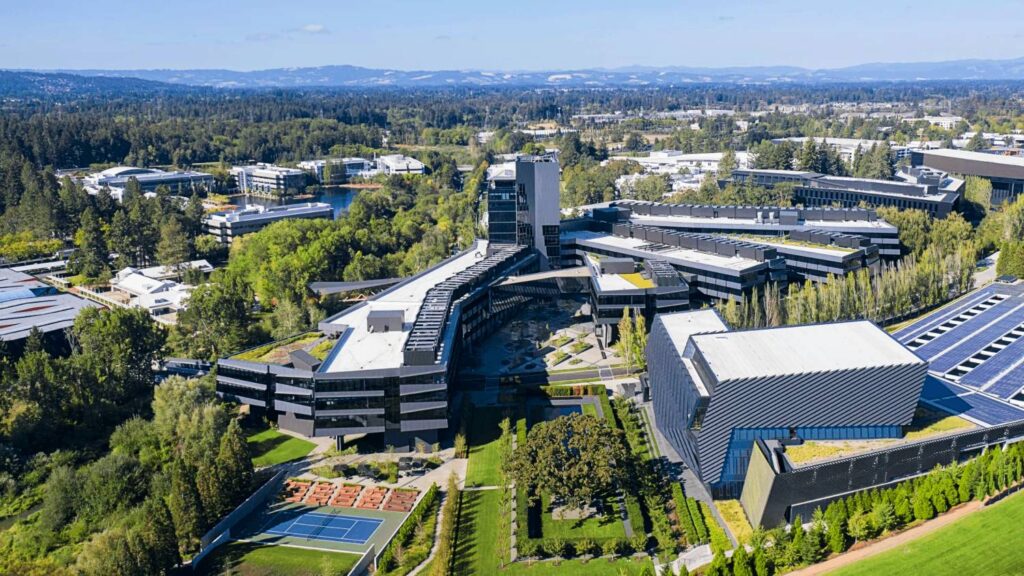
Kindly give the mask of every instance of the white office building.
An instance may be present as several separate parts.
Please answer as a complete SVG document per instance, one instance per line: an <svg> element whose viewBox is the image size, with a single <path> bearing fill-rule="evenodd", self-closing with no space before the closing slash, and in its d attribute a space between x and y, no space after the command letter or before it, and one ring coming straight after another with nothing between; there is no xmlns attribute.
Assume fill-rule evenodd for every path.
<svg viewBox="0 0 1024 576"><path fill-rule="evenodd" d="M235 180L240 193L267 196L284 196L293 195L301 192L305 189L306 179L306 173L302 170L295 168L287 168L265 163L260 163L252 165L233 167L229 172Z"/></svg>

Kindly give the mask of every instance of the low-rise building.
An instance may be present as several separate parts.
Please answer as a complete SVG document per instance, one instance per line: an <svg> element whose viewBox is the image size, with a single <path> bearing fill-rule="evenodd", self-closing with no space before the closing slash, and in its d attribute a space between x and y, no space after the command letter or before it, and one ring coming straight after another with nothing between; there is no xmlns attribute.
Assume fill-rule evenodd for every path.
<svg viewBox="0 0 1024 576"><path fill-rule="evenodd" d="M449 386L463 347L484 337L517 310L523 298L514 296L506 303L491 294L491 286L504 277L537 268L537 255L526 246L494 246L480 239L471 248L319 323L321 331L337 340L323 363L301 361L291 367L230 359L219 360L217 374L217 394L223 398L249 405L275 417L280 427L306 436L334 437L340 446L346 435L363 434L382 435L386 443L395 446L431 445L449 424Z"/></svg>
<svg viewBox="0 0 1024 576"><path fill-rule="evenodd" d="M878 249L878 256L886 258L897 258L902 254L897 227L879 218L874 210L857 208L801 208L791 207L670 204L639 201L619 201L582 207L604 221L627 222L635 224L690 232L758 237L756 241L772 242L795 233L814 232L864 237Z"/></svg>
<svg viewBox="0 0 1024 576"><path fill-rule="evenodd" d="M809 206L832 206L855 207L865 204L871 206L890 206L902 209L915 209L924 210L934 217L944 218L955 208L964 186L964 181L937 171L920 171L904 174L903 181L896 181L830 176L812 172L784 170L739 169L732 172L732 182L772 188L778 183L791 183L794 187L794 202Z"/></svg>
<svg viewBox="0 0 1024 576"><path fill-rule="evenodd" d="M330 204L316 202L312 203L290 204L267 207L256 205L233 211L212 213L205 218L205 225L206 231L217 238L222 244L230 244L236 238L245 234L257 231L276 221L292 218L305 218L309 219L324 218L333 219L334 211Z"/></svg>
<svg viewBox="0 0 1024 576"><path fill-rule="evenodd" d="M740 495L755 440L898 438L913 419L928 369L927 364L871 322L860 321L731 332L707 311L658 315L648 340L649 385L653 401L656 426L688 465L717 497L735 497Z"/></svg>
<svg viewBox="0 0 1024 576"><path fill-rule="evenodd" d="M128 267L119 271L110 282L111 289L126 296L125 306L145 309L152 316L158 318L167 317L168 322L173 323L170 316L178 313L186 307L186 302L193 287L167 279L160 279L144 274L142 270ZM154 274L154 268L144 269Z"/></svg>
<svg viewBox="0 0 1024 576"><path fill-rule="evenodd" d="M699 293L710 299L727 299L741 300L755 287L763 288L769 281L785 284L787 277L785 262L774 248L719 236L689 233L623 223L612 226L611 232L582 229L566 230L562 235L562 254L565 265L574 262L581 263L587 252L602 257L629 258L639 262L661 259L683 274L684 279Z"/></svg>
<svg viewBox="0 0 1024 576"><path fill-rule="evenodd" d="M393 155L387 155L377 158L377 166L379 171L387 175L414 174L423 174L427 171L424 164L418 160L401 154L395 154Z"/></svg>
<svg viewBox="0 0 1024 576"><path fill-rule="evenodd" d="M123 191L130 179L135 179L143 192L153 192L159 187L163 186L169 189L172 194L187 197L195 190L211 190L214 185L214 177L210 174L194 171L167 171L151 168L143 168L124 166L118 166L85 176L83 180L84 187L87 192L94 195L104 188L108 188L115 199L120 200Z"/></svg>
<svg viewBox="0 0 1024 576"><path fill-rule="evenodd" d="M28 336L33 329L37 329L48 338L63 341L63 331L72 326L81 309L98 306L91 302L70 294L63 293L27 274L7 268L0 268L0 341L11 343L20 348L19 343ZM16 353L9 348L8 353Z"/></svg>
<svg viewBox="0 0 1024 576"><path fill-rule="evenodd" d="M962 150L937 149L935 150L915 150L911 156L911 165L915 167L926 167L953 174L964 176L978 176L990 180L992 184L991 202L994 207L1004 202L1012 201L1024 192L1024 157L985 153Z"/></svg>
<svg viewBox="0 0 1024 576"><path fill-rule="evenodd" d="M617 338L617 329L627 307L633 314L642 314L650 326L655 314L686 310L690 308L690 287L681 273L665 260L651 259L638 263L631 258L601 257L587 253L583 258L590 276L590 310L597 337L607 346Z"/></svg>
<svg viewBox="0 0 1024 576"><path fill-rule="evenodd" d="M334 158L302 161L298 164L299 168L311 174L322 185L340 184L354 177L367 176L373 175L373 164L370 160L354 157Z"/></svg>
<svg viewBox="0 0 1024 576"><path fill-rule="evenodd" d="M685 169L693 174L702 174L708 172L718 172L723 153L695 153L689 154L674 150L651 151L647 157L627 156L614 156L610 160L623 160L636 162L642 166L646 173L657 174L677 174ZM751 156L749 152L739 151L734 153L737 168L748 168L751 164Z"/></svg>
<svg viewBox="0 0 1024 576"><path fill-rule="evenodd" d="M251 165L233 167L230 171L231 176L235 179L239 193L266 196L289 196L297 194L305 190L306 182L306 173L302 170L295 168L289 168L263 163Z"/></svg>

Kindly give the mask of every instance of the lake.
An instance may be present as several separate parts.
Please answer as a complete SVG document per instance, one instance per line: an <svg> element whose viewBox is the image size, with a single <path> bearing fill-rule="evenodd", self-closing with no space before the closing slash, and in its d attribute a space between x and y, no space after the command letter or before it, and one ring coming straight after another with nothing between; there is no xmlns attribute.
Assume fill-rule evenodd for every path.
<svg viewBox="0 0 1024 576"><path fill-rule="evenodd" d="M231 203L239 207L245 207L257 205L270 206L311 202L323 202L331 205L334 210L335 219L347 211L350 205L358 193L360 189L345 187L333 187L335 188L321 190L310 198L293 198L281 199L267 198L243 195L236 195L230 196Z"/></svg>

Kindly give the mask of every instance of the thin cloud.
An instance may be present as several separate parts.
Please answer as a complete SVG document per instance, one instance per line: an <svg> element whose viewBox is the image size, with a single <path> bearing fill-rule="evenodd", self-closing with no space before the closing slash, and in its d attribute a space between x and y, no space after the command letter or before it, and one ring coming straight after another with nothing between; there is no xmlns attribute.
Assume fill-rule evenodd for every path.
<svg viewBox="0 0 1024 576"><path fill-rule="evenodd" d="M443 42L451 41L453 39L452 36L448 35L438 35L433 38L434 41Z"/></svg>
<svg viewBox="0 0 1024 576"><path fill-rule="evenodd" d="M298 32L309 34L330 34L330 30L326 26L322 24L306 24L295 30Z"/></svg>
<svg viewBox="0 0 1024 576"><path fill-rule="evenodd" d="M246 36L245 40L249 42L267 42L272 41L278 38L277 34L269 32L256 32L258 33L253 33Z"/></svg>

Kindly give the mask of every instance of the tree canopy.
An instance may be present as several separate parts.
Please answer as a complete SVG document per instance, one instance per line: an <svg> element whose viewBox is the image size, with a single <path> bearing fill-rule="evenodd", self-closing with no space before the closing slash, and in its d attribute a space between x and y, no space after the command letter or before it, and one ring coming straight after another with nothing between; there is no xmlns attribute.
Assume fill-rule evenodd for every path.
<svg viewBox="0 0 1024 576"><path fill-rule="evenodd" d="M624 464L627 455L621 431L609 427L604 421L593 416L574 414L539 423L529 430L525 443L515 449L507 465L511 476L517 484L525 487L531 499L537 499L544 493L571 508L581 508L590 504L597 498L607 494L624 480Z"/></svg>

